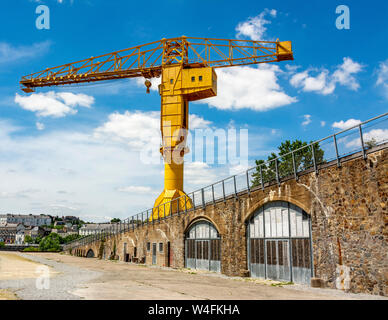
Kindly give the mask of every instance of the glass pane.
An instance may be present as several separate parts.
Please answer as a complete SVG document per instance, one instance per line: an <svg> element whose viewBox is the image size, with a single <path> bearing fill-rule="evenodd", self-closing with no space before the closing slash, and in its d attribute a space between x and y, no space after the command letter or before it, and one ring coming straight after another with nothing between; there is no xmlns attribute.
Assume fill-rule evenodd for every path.
<svg viewBox="0 0 388 320"><path fill-rule="evenodd" d="M296 215L297 232L297 236L300 237L304 236L303 235L303 231L302 218L302 214L298 212Z"/></svg>
<svg viewBox="0 0 388 320"><path fill-rule="evenodd" d="M283 224L282 213L281 208L277 208L276 211L276 219L277 233L277 237L282 237L283 235Z"/></svg>
<svg viewBox="0 0 388 320"><path fill-rule="evenodd" d="M296 237L296 231L297 233L296 224L296 213L291 207L290 209L290 215L291 231L291 237Z"/></svg>
<svg viewBox="0 0 388 320"><path fill-rule="evenodd" d="M270 219L270 213L269 209L267 209L264 211L265 225L265 237L271 237L271 231L270 224L271 226Z"/></svg>
<svg viewBox="0 0 388 320"><path fill-rule="evenodd" d="M288 209L282 209L283 229L283 236L285 237L289 237L289 232L288 215Z"/></svg>

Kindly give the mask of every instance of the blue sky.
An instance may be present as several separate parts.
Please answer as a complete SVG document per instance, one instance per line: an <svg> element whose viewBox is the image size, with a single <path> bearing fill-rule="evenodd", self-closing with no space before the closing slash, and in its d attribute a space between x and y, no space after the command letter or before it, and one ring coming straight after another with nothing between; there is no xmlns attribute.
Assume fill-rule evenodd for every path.
<svg viewBox="0 0 388 320"><path fill-rule="evenodd" d="M20 91L18 82L22 76L49 67L165 38L184 35L199 37L255 39L270 40L292 40L295 60L266 66L218 70L218 97L190 104L193 128L246 128L249 133L249 163L274 151L281 141L288 139L314 140L387 111L388 93L388 48L384 40L388 38L387 25L388 3L381 1L276 1L246 1L242 4L232 1L157 1L49 0L43 1L3 0L0 16L0 212L25 213L74 214L95 221L116 217L124 218L151 205L163 187L163 167L161 163L148 165L140 160L140 148L158 133L158 114L160 98L155 90L146 96L144 86L134 79L91 86L41 89L32 97ZM215 165L188 161L185 188L189 191L225 177L236 169L228 165ZM50 30L39 30L35 27L36 7L42 3L50 8ZM350 30L338 30L335 25L336 17L335 8L341 4L349 5L350 13ZM140 128L148 133L139 138Z"/></svg>

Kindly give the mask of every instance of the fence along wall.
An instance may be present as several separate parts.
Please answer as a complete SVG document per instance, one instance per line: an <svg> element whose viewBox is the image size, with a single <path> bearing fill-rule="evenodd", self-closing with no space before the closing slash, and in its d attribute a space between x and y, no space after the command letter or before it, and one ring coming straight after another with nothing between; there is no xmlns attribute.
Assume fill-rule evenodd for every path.
<svg viewBox="0 0 388 320"><path fill-rule="evenodd" d="M146 258L147 263L153 260L160 264L180 267L184 266L184 240L185 228L197 218L202 216L214 223L221 237L221 272L231 275L247 274L246 233L246 213L252 214L250 207L276 200L287 201L298 206L311 216L313 245L314 272L319 276L319 270L327 270L320 275L332 288L338 279L337 273L342 276L354 273L359 289L353 288L346 279L339 280L339 285L354 291L379 293L387 291L381 279L387 279L386 269L387 259L385 251L381 252L381 248L385 249L386 237L386 184L386 139L384 133L387 127L388 113L386 113L353 127L312 143L290 153L266 162L239 175L233 176L189 194L194 204L194 209L180 208L178 212L160 216L155 220L149 219L156 208L150 209L125 220L103 233L93 235L71 243L65 248L97 247L101 239L109 238L105 244L104 254L114 249L115 243L125 238L127 248ZM358 267L347 267L344 263L344 247L350 247L340 241L348 243L349 239L356 239L359 243L354 247L360 247L360 242L370 239L365 235L359 239L361 233L358 227L369 234L369 226L373 231L373 250L380 258L371 265L366 261L358 259ZM157 243L165 242L167 250L148 250L150 241ZM355 258L359 258L365 251L367 256L374 255L361 247L352 249ZM342 230L330 231L329 224L338 218L337 225L342 226ZM358 170L348 171L344 169L350 167L348 162L358 163ZM357 230L351 235L344 236L349 227ZM314 218L315 203L321 207ZM343 212L344 205L357 203L357 206L347 206L347 211ZM368 217L358 215L360 211L369 212ZM350 191L355 185L357 189L352 191L353 198L349 198ZM265 200L255 198L261 192ZM373 278L366 286L365 278ZM334 186L336 190L328 195L324 194L329 190L333 191ZM364 221L369 220L359 225L356 221ZM369 219L378 219L371 224ZM369 172L373 176L363 176ZM305 181L307 175L312 179ZM350 217L350 222L343 217ZM360 164L368 164L367 168ZM372 188L376 193L372 194Z"/></svg>
<svg viewBox="0 0 388 320"><path fill-rule="evenodd" d="M307 213L311 219L312 257L313 275L322 279L328 287L345 289L355 293L360 292L384 295L388 295L386 284L388 280L387 239L388 235L387 224L388 175L387 144L365 150L366 160L362 151L341 159L341 167L337 166L336 160L318 167L318 174L312 169L299 173L298 180L289 179L279 184L268 185L262 190L260 186L225 198L188 212L177 214L141 225L132 224L130 228L107 237L103 247L107 259L116 247L116 253L123 262L124 243L128 252L132 257L135 251L139 261L144 257L146 264L152 264L152 250L147 250L147 244L162 243L165 249L170 242L170 251L156 252L156 264L180 268L185 267L185 234L195 222L202 220L210 221L219 233L221 245L221 273L233 276L249 276L248 264L247 225L252 216L261 210L262 206L273 201L282 201L293 204ZM85 253L92 247L97 257L100 247L100 241L87 242L88 238L82 240L74 248Z"/></svg>

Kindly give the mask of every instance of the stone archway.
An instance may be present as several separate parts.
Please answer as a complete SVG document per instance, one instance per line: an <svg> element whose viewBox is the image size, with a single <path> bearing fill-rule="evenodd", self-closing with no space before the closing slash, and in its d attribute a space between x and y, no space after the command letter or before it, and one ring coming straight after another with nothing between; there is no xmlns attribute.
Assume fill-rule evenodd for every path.
<svg viewBox="0 0 388 320"><path fill-rule="evenodd" d="M265 204L254 212L248 221L247 236L248 262L248 268L252 277L267 278L275 280L292 281L296 283L302 283L309 284L312 274L311 222L310 215L306 213L303 209L288 202L282 201L274 201Z"/></svg>
<svg viewBox="0 0 388 320"><path fill-rule="evenodd" d="M95 256L94 251L91 249L90 248L87 252L86 257L89 258L94 258Z"/></svg>

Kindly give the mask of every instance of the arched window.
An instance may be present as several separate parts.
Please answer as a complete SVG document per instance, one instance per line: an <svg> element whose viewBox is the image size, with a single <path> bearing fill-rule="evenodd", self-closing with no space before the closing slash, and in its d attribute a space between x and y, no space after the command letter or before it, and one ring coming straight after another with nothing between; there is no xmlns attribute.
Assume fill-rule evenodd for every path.
<svg viewBox="0 0 388 320"><path fill-rule="evenodd" d="M206 220L200 220L192 225L188 230L186 234L185 245L185 264L187 268L207 270L218 272L221 272L221 239L219 233L212 223Z"/></svg>
<svg viewBox="0 0 388 320"><path fill-rule="evenodd" d="M309 215L300 208L290 203L281 201L276 201L267 204L257 210L250 219L248 225L248 262L250 273L252 277L268 278L278 280L292 281L296 283L309 283L312 275L311 224Z"/></svg>

